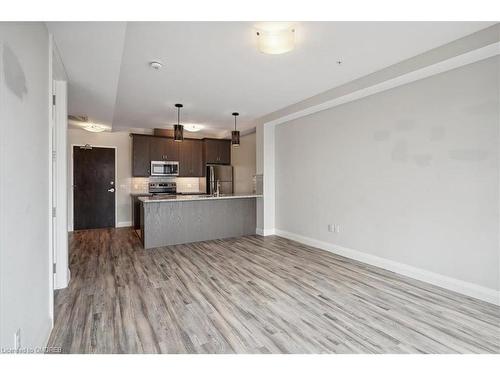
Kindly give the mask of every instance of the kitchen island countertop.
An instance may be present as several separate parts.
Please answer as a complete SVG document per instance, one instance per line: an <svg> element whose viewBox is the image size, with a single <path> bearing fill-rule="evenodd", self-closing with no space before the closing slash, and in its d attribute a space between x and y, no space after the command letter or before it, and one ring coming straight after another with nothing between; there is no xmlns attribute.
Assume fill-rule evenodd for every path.
<svg viewBox="0 0 500 375"><path fill-rule="evenodd" d="M263 195L249 193L245 194L222 194L218 196L212 195L171 195L149 196L145 196L137 198L142 202L145 203L171 202L188 201L215 200L228 199L256 198L260 198L264 196Z"/></svg>

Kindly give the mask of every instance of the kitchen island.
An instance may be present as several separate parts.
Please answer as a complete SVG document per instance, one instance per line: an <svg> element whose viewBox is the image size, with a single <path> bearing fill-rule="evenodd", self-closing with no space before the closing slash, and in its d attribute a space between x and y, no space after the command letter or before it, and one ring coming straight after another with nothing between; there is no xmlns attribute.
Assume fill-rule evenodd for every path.
<svg viewBox="0 0 500 375"><path fill-rule="evenodd" d="M252 194L227 194L218 196L204 195L192 195L150 196L138 198L141 203L140 218L141 238L145 249L171 245L255 234L256 226L256 199L263 196Z"/></svg>

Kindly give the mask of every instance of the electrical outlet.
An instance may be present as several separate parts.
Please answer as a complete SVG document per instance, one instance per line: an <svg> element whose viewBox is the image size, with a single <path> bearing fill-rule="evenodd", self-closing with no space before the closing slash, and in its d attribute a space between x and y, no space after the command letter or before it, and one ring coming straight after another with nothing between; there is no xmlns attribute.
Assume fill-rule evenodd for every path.
<svg viewBox="0 0 500 375"><path fill-rule="evenodd" d="M332 233L340 233L340 224L328 224L328 231Z"/></svg>
<svg viewBox="0 0 500 375"><path fill-rule="evenodd" d="M20 328L15 332L14 337L14 348L16 351L20 349L21 347L21 330Z"/></svg>

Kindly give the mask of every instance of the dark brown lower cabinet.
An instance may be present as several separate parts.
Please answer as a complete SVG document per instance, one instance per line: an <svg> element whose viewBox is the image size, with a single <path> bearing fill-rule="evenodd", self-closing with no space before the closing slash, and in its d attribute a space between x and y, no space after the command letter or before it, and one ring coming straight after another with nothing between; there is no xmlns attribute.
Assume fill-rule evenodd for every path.
<svg viewBox="0 0 500 375"><path fill-rule="evenodd" d="M133 195L131 196L132 202L132 223L135 230L140 229L140 215L141 201L138 199L141 197L149 196L152 194L144 194L142 195Z"/></svg>

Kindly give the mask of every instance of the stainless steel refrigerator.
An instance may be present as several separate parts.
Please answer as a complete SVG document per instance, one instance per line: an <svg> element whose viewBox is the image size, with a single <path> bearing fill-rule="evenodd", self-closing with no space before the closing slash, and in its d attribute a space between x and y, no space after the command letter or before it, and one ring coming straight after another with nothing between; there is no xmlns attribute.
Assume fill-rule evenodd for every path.
<svg viewBox="0 0 500 375"><path fill-rule="evenodd" d="M207 194L215 194L217 187L217 182L219 182L220 189L219 194L229 194L233 193L233 167L229 165L214 165L208 164L206 168L206 184Z"/></svg>

